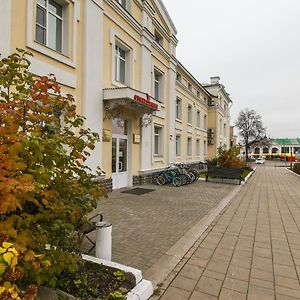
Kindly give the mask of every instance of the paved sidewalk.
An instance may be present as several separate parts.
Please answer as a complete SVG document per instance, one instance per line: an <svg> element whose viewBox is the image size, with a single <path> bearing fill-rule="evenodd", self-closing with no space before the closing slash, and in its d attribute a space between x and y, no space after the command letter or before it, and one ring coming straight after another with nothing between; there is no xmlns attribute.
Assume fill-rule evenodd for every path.
<svg viewBox="0 0 300 300"><path fill-rule="evenodd" d="M103 212L105 219L113 224L112 244L112 260L116 262L140 269L144 272L154 264L163 255L191 228L208 213L227 195L236 187L236 185L207 182L199 180L198 182L189 185L176 188L172 186L142 185L142 188L148 188L155 189L155 191L142 195L125 194L120 191L115 191L106 199L99 200L98 210ZM95 238L95 233L92 233L90 237Z"/></svg>
<svg viewBox="0 0 300 300"><path fill-rule="evenodd" d="M188 252L157 291L161 295L160 300L189 300L240 299L259 300L270 299L285 300L300 299L300 178L292 174L284 168L276 168L272 165L259 166L247 184L243 185L238 194ZM158 299L158 295L151 298Z"/></svg>

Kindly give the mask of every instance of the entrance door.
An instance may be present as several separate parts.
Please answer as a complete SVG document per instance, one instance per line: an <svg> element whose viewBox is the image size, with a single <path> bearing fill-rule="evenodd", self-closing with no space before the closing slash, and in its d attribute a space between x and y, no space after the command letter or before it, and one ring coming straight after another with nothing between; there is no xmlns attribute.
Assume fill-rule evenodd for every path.
<svg viewBox="0 0 300 300"><path fill-rule="evenodd" d="M113 189L114 189L120 188L128 186L128 141L127 136L116 135L112 135L112 173Z"/></svg>

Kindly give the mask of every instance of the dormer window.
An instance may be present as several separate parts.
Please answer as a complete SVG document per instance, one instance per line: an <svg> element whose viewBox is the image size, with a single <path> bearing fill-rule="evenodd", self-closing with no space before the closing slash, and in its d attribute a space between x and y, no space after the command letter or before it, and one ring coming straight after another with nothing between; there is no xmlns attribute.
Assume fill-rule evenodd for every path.
<svg viewBox="0 0 300 300"><path fill-rule="evenodd" d="M155 31L155 41L161 46L163 46L163 38L161 34L156 30Z"/></svg>

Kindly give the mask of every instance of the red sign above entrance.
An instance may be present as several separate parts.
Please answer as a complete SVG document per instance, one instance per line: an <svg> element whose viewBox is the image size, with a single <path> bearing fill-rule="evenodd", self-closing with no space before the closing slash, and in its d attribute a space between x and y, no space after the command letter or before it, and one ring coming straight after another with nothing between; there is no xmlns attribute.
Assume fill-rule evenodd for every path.
<svg viewBox="0 0 300 300"><path fill-rule="evenodd" d="M150 97L151 96L147 95L147 99L137 95L135 95L134 98L134 100L145 105L150 107L154 110L157 110L158 109L158 105L151 101L150 102Z"/></svg>

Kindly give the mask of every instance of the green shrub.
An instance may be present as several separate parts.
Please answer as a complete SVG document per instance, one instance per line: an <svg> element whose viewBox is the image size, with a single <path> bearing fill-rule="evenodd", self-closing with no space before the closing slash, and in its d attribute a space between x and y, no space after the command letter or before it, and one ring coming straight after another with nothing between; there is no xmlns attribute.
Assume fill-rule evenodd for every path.
<svg viewBox="0 0 300 300"><path fill-rule="evenodd" d="M298 174L300 175L300 163L295 163L293 166L293 171Z"/></svg>

